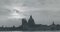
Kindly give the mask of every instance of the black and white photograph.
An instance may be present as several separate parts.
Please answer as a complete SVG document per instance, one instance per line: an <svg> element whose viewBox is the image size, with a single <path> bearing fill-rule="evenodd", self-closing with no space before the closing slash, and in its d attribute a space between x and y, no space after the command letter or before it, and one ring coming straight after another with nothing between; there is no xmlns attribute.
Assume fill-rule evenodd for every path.
<svg viewBox="0 0 60 32"><path fill-rule="evenodd" d="M60 32L60 0L0 0L0 32Z"/></svg>

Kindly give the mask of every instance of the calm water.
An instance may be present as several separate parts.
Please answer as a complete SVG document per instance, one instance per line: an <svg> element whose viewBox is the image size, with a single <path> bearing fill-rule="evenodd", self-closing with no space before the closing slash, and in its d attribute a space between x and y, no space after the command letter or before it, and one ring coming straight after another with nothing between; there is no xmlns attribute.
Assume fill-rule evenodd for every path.
<svg viewBox="0 0 60 32"><path fill-rule="evenodd" d="M60 32L60 31L0 31L1 32Z"/></svg>

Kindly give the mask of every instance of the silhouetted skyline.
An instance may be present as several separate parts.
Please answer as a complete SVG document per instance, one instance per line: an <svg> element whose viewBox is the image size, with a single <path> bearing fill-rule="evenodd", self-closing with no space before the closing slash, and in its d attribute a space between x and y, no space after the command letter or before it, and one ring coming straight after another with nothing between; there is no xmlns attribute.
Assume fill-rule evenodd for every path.
<svg viewBox="0 0 60 32"><path fill-rule="evenodd" d="M28 22L24 17L22 20L22 25L21 25L17 27L14 25L12 26L14 27L3 27L5 26L0 27L0 31L59 31L60 29L60 24L56 24L55 25L54 20L51 25L47 26L49 25L37 24L35 24L35 22L32 16L33 15L31 15L28 20Z"/></svg>

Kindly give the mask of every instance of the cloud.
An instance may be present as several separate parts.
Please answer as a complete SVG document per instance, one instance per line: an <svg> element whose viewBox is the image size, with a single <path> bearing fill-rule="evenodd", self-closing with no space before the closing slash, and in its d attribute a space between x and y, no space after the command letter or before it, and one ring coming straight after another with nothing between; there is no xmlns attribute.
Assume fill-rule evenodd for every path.
<svg viewBox="0 0 60 32"><path fill-rule="evenodd" d="M60 20L59 20L60 19L60 0L0 0L0 18L1 20L0 20L0 23L1 23L1 21L4 22L4 21L2 21L3 19L6 20L5 22L8 20L8 22L12 23L10 22L10 19L8 20L8 18L7 18L11 12L11 11L13 9L13 7L21 7L22 8L22 10L25 10L26 12L23 12L23 14L26 14L26 15L31 15L32 13L33 17L35 20L36 23L42 23L45 22L44 24L49 24L49 19L50 19L49 17L51 16L53 18L53 20L50 20L50 25L52 21L54 20L55 22L58 21L57 24ZM11 20L13 22L15 23L16 21L15 22ZM47 21L48 23L46 23ZM21 9L19 8L19 9ZM28 17L28 16L27 16ZM1 18L2 18L2 19ZM10 24L9 25L10 25Z"/></svg>

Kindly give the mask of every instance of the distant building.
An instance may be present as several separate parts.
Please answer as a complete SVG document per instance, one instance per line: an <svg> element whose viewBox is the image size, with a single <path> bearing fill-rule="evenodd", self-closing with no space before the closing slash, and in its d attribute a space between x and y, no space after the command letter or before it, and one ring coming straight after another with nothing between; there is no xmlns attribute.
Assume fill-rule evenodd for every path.
<svg viewBox="0 0 60 32"><path fill-rule="evenodd" d="M28 25L35 25L34 19L32 17L32 15L31 15L28 21Z"/></svg>
<svg viewBox="0 0 60 32"><path fill-rule="evenodd" d="M22 30L27 30L28 26L27 24L27 20L26 19L22 19Z"/></svg>
<svg viewBox="0 0 60 32"><path fill-rule="evenodd" d="M55 25L54 20L52 24L54 26Z"/></svg>
<svg viewBox="0 0 60 32"><path fill-rule="evenodd" d="M50 29L52 30L56 30L56 26L54 22L54 20L51 26L50 24Z"/></svg>
<svg viewBox="0 0 60 32"><path fill-rule="evenodd" d="M22 19L22 25L26 25L27 24L27 20L26 19Z"/></svg>

